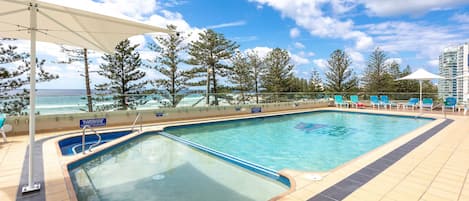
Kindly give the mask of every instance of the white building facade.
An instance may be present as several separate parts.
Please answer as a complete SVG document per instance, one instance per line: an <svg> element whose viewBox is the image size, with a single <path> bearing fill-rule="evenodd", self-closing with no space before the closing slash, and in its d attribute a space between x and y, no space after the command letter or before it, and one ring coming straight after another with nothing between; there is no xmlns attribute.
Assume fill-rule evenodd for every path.
<svg viewBox="0 0 469 201"><path fill-rule="evenodd" d="M442 53L439 57L439 75L448 79L440 80L438 82L438 89L439 97L443 98L448 97L457 97L458 102L469 101L469 77L462 77L463 74L469 74L469 45L468 43L454 47L448 47L444 49Z"/></svg>

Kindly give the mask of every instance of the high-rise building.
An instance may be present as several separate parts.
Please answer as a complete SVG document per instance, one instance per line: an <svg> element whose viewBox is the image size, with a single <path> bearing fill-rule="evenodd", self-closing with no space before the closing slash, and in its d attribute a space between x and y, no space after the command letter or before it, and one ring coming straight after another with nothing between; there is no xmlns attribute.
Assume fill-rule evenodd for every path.
<svg viewBox="0 0 469 201"><path fill-rule="evenodd" d="M458 102L467 101L469 100L469 77L462 77L463 74L469 74L469 44L465 44L454 47L448 47L444 49L442 54L439 57L439 75L448 79L438 80L438 93L441 98L450 97L457 97Z"/></svg>

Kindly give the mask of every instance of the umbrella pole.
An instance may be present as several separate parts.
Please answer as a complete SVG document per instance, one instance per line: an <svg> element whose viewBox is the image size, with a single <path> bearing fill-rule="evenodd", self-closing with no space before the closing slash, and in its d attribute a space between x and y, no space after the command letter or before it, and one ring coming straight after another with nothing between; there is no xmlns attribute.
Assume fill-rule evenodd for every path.
<svg viewBox="0 0 469 201"><path fill-rule="evenodd" d="M423 105L422 92L422 82L424 81L420 80L419 79L420 91L420 113L424 112L421 110L423 110L422 105Z"/></svg>
<svg viewBox="0 0 469 201"><path fill-rule="evenodd" d="M33 179L33 173L34 175L33 166L34 168L33 161L33 152L35 140L35 116L36 82L36 40L37 18L37 4L33 0L30 5L30 50L31 55L30 56L30 98L29 131L29 158L28 165L29 163L28 178L28 184L22 188L22 192L25 193L40 190L40 184L34 184Z"/></svg>

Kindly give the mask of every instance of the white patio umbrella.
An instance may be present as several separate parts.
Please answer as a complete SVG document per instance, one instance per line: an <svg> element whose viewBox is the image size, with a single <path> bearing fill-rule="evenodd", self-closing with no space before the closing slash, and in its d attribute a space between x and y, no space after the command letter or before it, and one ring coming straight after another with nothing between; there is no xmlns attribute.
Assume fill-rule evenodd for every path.
<svg viewBox="0 0 469 201"><path fill-rule="evenodd" d="M397 79L398 80L417 80L419 81L420 89L420 96L419 100L420 112L422 112L422 87L423 81L428 80L440 79L444 79L444 77L431 73L421 68L416 71L404 77Z"/></svg>
<svg viewBox="0 0 469 201"><path fill-rule="evenodd" d="M9 38L27 39L31 41L30 50L31 69L30 76L30 97L29 140L29 162L28 185L23 188L23 192L38 191L41 187L33 182L33 150L35 131L36 67L36 41L41 41L81 47L111 53L119 42L131 36L153 32L157 32L172 33L169 30L133 21L121 19L85 11L52 4L34 0L0 0L0 37Z"/></svg>

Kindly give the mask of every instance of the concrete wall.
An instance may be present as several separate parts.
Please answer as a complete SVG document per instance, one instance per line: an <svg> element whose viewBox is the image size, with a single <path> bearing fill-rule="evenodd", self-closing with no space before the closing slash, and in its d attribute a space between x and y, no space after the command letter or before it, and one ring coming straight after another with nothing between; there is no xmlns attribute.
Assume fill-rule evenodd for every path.
<svg viewBox="0 0 469 201"><path fill-rule="evenodd" d="M80 129L80 119L107 118L107 126L132 125L138 113L140 113L142 118L142 123L155 123L179 120L187 120L201 118L247 114L251 113L251 108L256 107L261 107L263 113L268 112L297 109L302 109L324 107L328 106L328 102L300 102L298 103L278 103L258 105L230 106L183 108L174 108L150 110L128 111L97 112L89 113L62 114L52 115L38 115L36 118L36 133L50 132L54 131L55 132L63 130L73 130ZM7 118L6 123L13 126L13 130L7 133L7 136L22 135L28 134L29 126L29 120L28 116L22 116L16 117L12 116ZM156 113L162 113L164 116L157 116Z"/></svg>

